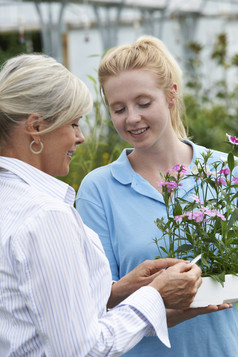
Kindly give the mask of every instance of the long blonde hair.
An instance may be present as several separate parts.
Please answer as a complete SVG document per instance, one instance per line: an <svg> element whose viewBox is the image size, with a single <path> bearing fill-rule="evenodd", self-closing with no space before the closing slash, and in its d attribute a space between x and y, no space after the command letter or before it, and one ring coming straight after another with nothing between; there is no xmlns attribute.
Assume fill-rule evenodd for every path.
<svg viewBox="0 0 238 357"><path fill-rule="evenodd" d="M136 40L134 44L128 44L115 47L107 51L100 64L98 70L98 76L100 84L101 92L105 99L107 105L107 99L104 92L104 84L108 77L115 76L124 71L141 69L146 70L152 73L156 76L158 85L164 92L168 102L170 97L176 95L175 104L173 106L170 110L172 125L177 135L180 140L188 138L181 117L183 113L186 119L184 104L182 99L183 89L182 72L178 64L161 40L151 36L142 36ZM177 93L175 94L172 90L174 83L177 87Z"/></svg>

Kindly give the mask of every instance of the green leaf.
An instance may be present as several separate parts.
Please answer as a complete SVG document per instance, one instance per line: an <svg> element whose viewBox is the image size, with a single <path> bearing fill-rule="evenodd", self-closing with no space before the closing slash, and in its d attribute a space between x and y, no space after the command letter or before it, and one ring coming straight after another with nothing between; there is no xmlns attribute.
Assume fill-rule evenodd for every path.
<svg viewBox="0 0 238 357"><path fill-rule="evenodd" d="M177 249L175 253L187 252L192 249L193 249L193 246L190 244L185 243L185 244L180 245Z"/></svg>
<svg viewBox="0 0 238 357"><path fill-rule="evenodd" d="M209 276L213 279L218 282L224 287L225 277L225 272L223 271L222 273L218 274L209 274Z"/></svg>
<svg viewBox="0 0 238 357"><path fill-rule="evenodd" d="M225 245L229 247L229 246L236 245L238 244L238 238L234 239L233 236L234 238L234 231L229 231L228 234L228 238L225 243Z"/></svg>
<svg viewBox="0 0 238 357"><path fill-rule="evenodd" d="M162 246L158 246L159 250L160 249L169 256L169 252Z"/></svg>
<svg viewBox="0 0 238 357"><path fill-rule="evenodd" d="M230 152L228 155L228 166L231 171L233 171L234 167L234 155Z"/></svg>
<svg viewBox="0 0 238 357"><path fill-rule="evenodd" d="M177 204L174 209L173 214L175 216L177 216L182 215L183 211L182 213L182 208L180 204Z"/></svg>
<svg viewBox="0 0 238 357"><path fill-rule="evenodd" d="M87 75L88 78L95 84L97 84L97 82L95 78L90 75Z"/></svg>
<svg viewBox="0 0 238 357"><path fill-rule="evenodd" d="M102 57L98 54L94 54L86 56L89 58L96 57Z"/></svg>
<svg viewBox="0 0 238 357"><path fill-rule="evenodd" d="M238 197L238 191L236 194L232 195L230 200L231 202L236 198Z"/></svg>
<svg viewBox="0 0 238 357"><path fill-rule="evenodd" d="M234 224L238 222L238 209L235 209L231 215L231 216L227 225L227 228L228 230L231 229L231 228Z"/></svg>
<svg viewBox="0 0 238 357"><path fill-rule="evenodd" d="M210 266L207 260L202 253L201 260L202 264L205 266L209 268Z"/></svg>
<svg viewBox="0 0 238 357"><path fill-rule="evenodd" d="M165 195L163 192L163 196L166 207L168 207L169 203L169 198L167 192Z"/></svg>

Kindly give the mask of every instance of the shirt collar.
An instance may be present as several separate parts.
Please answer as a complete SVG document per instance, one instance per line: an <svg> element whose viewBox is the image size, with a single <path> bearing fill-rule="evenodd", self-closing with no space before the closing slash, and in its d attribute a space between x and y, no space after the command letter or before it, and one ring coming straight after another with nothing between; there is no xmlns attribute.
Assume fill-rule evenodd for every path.
<svg viewBox="0 0 238 357"><path fill-rule="evenodd" d="M119 182L124 185L130 185L133 189L141 194L161 201L163 196L152 186L138 174L134 171L127 156L131 151L132 153L133 148L125 148L117 160L111 164L111 172L114 178ZM197 158L201 156L201 152L206 148L199 147L188 140L184 140L185 143L192 146L193 150L193 156L192 161L189 167L190 169L194 166L194 162ZM186 181L186 191L192 189L194 185L193 179L188 178Z"/></svg>
<svg viewBox="0 0 238 357"><path fill-rule="evenodd" d="M191 141L187 139L185 140L183 140L183 142L191 146L193 150L193 157L189 167L190 169L194 166L195 162L195 160L203 158L202 157L202 153L208 150L208 149L202 146L197 145L195 144Z"/></svg>
<svg viewBox="0 0 238 357"><path fill-rule="evenodd" d="M69 204L73 206L75 198L75 193L74 189L67 184L28 164L18 159L0 156L0 168L3 168L13 173L26 182L26 183L35 188L46 193L55 198L60 199Z"/></svg>
<svg viewBox="0 0 238 357"><path fill-rule="evenodd" d="M124 149L121 154L119 158L114 162L111 167L111 172L114 178L119 182L124 185L130 185L133 190L144 196L161 201L163 196L151 185L144 178L134 171L127 156L134 149Z"/></svg>
<svg viewBox="0 0 238 357"><path fill-rule="evenodd" d="M127 156L127 155L133 151L133 148L127 148L122 151L122 152L118 159L112 164L111 170L113 177L117 180L122 184L128 184L132 183L134 178L135 178L136 173L131 166L130 162ZM183 140L186 144L191 145L193 149L193 158L189 168L192 168L194 165L194 161L198 158L202 157L201 153L206 149L205 147L201 147L196 145L192 142L189 140Z"/></svg>
<svg viewBox="0 0 238 357"><path fill-rule="evenodd" d="M117 180L122 184L127 185L125 184L130 184L133 180L134 175L136 174L134 170L132 169L131 165L127 156L129 153L133 151L133 149L129 149L127 148L122 151L122 152L118 159L112 163L111 170L113 177Z"/></svg>

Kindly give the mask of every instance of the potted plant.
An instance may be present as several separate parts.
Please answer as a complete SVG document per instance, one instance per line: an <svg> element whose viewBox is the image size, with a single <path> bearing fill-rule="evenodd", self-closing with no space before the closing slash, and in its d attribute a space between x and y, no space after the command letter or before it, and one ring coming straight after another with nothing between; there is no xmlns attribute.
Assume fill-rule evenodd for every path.
<svg viewBox="0 0 238 357"><path fill-rule="evenodd" d="M203 283L196 296L194 306L204 306L209 304L209 299L199 300L202 289L207 290L209 284L221 292L211 294L218 299L210 302L217 304L226 301L238 301L238 172L236 167L238 163L232 151L226 157L216 161L212 159L212 150L206 150L202 155L201 159L195 160L195 166L189 170L182 165L177 165L167 172L160 184L167 212L167 217L158 218L155 222L162 233L162 238L154 239L159 251L157 258L164 256L186 259L192 259L201 253L200 266L202 270ZM191 195L180 195L184 180L194 180L194 191ZM237 286L233 296L225 295L225 289L231 280L232 287ZM229 142L234 148L238 148L238 139L227 134ZM200 301L196 305L196 298ZM237 279L237 283L233 282Z"/></svg>

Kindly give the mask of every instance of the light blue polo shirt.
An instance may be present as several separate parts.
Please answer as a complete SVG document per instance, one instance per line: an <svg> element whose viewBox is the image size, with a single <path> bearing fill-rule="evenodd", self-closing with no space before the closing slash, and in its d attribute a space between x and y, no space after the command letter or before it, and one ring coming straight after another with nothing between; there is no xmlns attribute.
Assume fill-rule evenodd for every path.
<svg viewBox="0 0 238 357"><path fill-rule="evenodd" d="M159 253L153 239L158 238L162 235L154 222L158 218L166 215L165 206L162 195L147 181L133 170L127 157L128 153L134 149L125 149L116 161L106 166L98 168L87 175L82 182L76 198L76 206L85 224L97 232L101 240L110 263L113 279L117 280L129 272L136 266L147 259L153 259ZM124 356L139 357L155 357L159 356L188 357L238 357L238 312L234 305L233 309L200 316L182 323L170 329L169 332L172 348L168 349L155 337L146 337L136 346ZM187 197L191 195L194 184L193 179L185 179L178 195L182 197ZM194 167L194 161L199 158L206 149L191 142L187 141L193 148L193 160L189 168ZM220 160L224 153L213 151L212 161ZM238 175L237 167L234 172Z"/></svg>

